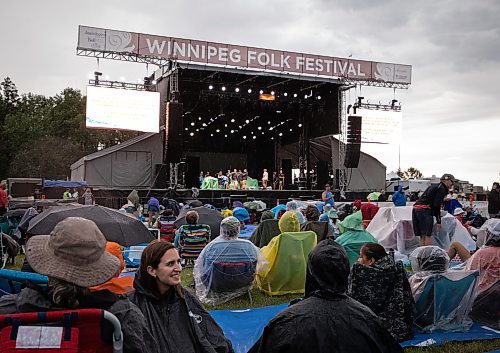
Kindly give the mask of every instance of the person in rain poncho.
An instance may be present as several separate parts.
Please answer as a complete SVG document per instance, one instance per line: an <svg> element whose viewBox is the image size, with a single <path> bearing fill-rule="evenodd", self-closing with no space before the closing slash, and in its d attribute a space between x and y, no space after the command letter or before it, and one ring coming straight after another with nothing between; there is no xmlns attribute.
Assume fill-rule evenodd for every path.
<svg viewBox="0 0 500 353"><path fill-rule="evenodd" d="M387 353L404 351L401 347L381 324L378 318L365 306L345 294L348 284L349 264L346 252L330 238L319 243L310 254L308 258L305 288L305 299L288 307L271 320L265 328L263 334L248 353L309 353L324 353L329 352L346 353L383 352Z"/></svg>
<svg viewBox="0 0 500 353"><path fill-rule="evenodd" d="M113 293L118 294L125 294L131 292L133 289L133 277L126 276L118 277L125 267L125 261L124 261L121 248L119 244L114 242L106 242L106 252L110 254L115 256L120 262L120 268L112 278L106 282L97 286L91 287L90 290L94 292L102 290L108 290Z"/></svg>
<svg viewBox="0 0 500 353"><path fill-rule="evenodd" d="M195 264L193 275L195 280L196 292L202 302L210 304L218 304L239 296L246 293L251 287L254 279L260 252L258 248L248 240L242 239L238 239L240 231L240 221L235 217L231 216L222 220L220 227L220 235L206 246L200 254ZM215 267L221 263L231 263L235 264L245 262L249 265L238 269L233 266L228 268L232 268L239 273L223 277Z"/></svg>
<svg viewBox="0 0 500 353"><path fill-rule="evenodd" d="M142 312L155 341L155 347L159 353L181 352L186 353L203 352L220 353L233 352L230 341L226 339L221 329L194 295L182 288L181 283L181 268L180 258L176 249L171 243L163 240L155 240L148 245L142 253L140 266L134 281L135 291L129 294L130 300L137 305Z"/></svg>
<svg viewBox="0 0 500 353"><path fill-rule="evenodd" d="M296 202L294 201L289 201L286 205L286 212L292 212L296 213L299 223L302 224L306 221L306 219L302 213L298 208L298 206Z"/></svg>
<svg viewBox="0 0 500 353"><path fill-rule="evenodd" d="M278 224L278 220L274 218L274 213L271 211L263 211L261 218L261 222L255 230L249 240L254 244L260 248L264 246L268 245L272 238L280 234L281 233Z"/></svg>
<svg viewBox="0 0 500 353"><path fill-rule="evenodd" d="M393 202L395 206L406 206L406 196L403 190L403 186L399 185L398 188L398 189L392 196L392 202Z"/></svg>
<svg viewBox="0 0 500 353"><path fill-rule="evenodd" d="M395 262L391 255L388 255L385 250L380 244L369 243L362 246L360 254L359 262L353 265L349 279L349 284L348 295L370 308L381 320L384 327L388 329L396 340L401 341L413 338L412 337L414 302L410 286L402 262L400 261Z"/></svg>
<svg viewBox="0 0 500 353"><path fill-rule="evenodd" d="M362 216L361 211L358 211L348 216L338 224L341 234L335 241L339 244L343 246L347 253L349 258L349 262L351 266L357 262L362 245L366 243L378 243L376 239L362 227Z"/></svg>

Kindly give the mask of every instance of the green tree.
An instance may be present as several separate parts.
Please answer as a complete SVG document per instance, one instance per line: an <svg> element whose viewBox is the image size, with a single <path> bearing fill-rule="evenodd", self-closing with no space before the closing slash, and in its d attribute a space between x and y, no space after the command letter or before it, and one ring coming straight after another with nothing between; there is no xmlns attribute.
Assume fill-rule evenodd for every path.
<svg viewBox="0 0 500 353"><path fill-rule="evenodd" d="M402 180L417 179L418 179L422 178L423 174L416 168L412 167L409 167L407 170L403 171L402 171L399 167L396 173Z"/></svg>

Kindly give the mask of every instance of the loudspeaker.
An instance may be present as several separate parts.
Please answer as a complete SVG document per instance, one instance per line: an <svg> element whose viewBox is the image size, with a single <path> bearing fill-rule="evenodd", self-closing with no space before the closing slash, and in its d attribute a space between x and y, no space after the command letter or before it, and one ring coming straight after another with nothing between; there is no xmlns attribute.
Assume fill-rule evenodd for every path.
<svg viewBox="0 0 500 353"><path fill-rule="evenodd" d="M347 168L357 168L359 164L360 152L360 144L347 144L346 149L346 154L344 162L344 166Z"/></svg>
<svg viewBox="0 0 500 353"><path fill-rule="evenodd" d="M328 162L322 161L318 161L316 165L317 173L317 188L319 189L323 188L324 185L330 181L328 166Z"/></svg>
<svg viewBox="0 0 500 353"><path fill-rule="evenodd" d="M288 188L292 181L292 160L290 159L282 159L282 168L284 175L285 173L284 189L288 189ZM277 174L279 174L279 171L277 171Z"/></svg>
<svg viewBox="0 0 500 353"><path fill-rule="evenodd" d="M183 116L182 118L183 106L181 103L173 102L168 102L166 106L165 138L166 150L166 154L165 158L167 163L171 162L176 163L181 160L183 151Z"/></svg>
<svg viewBox="0 0 500 353"><path fill-rule="evenodd" d="M185 165L182 167L185 168L185 183L187 188L195 187L199 188L200 186L199 182L200 168L200 157L192 156L187 156L186 158Z"/></svg>

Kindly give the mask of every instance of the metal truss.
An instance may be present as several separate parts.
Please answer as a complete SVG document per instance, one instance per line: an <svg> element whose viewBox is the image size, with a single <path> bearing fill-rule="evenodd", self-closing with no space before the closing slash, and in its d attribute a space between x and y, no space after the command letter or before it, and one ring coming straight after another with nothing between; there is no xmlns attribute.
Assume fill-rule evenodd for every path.
<svg viewBox="0 0 500 353"><path fill-rule="evenodd" d="M169 166L169 187L172 188L176 189L178 184L178 169L179 163L170 163Z"/></svg>
<svg viewBox="0 0 500 353"><path fill-rule="evenodd" d="M378 87L387 88L404 89L408 89L410 84L404 83L395 83L380 81L361 80L349 79L342 79L342 81L341 81L343 85L358 85L367 86Z"/></svg>
<svg viewBox="0 0 500 353"><path fill-rule="evenodd" d="M151 90L152 85L140 84L123 82L119 81L91 80L93 79L89 80L89 85L104 87L115 88L127 89L134 90L142 91L147 90Z"/></svg>
<svg viewBox="0 0 500 353"><path fill-rule="evenodd" d="M97 58L101 58L115 60L134 62L140 63L144 63L156 65L161 67L169 64L171 60L163 58L157 57L151 57L142 55L127 53L119 53L115 52L99 51L83 49L77 49L76 54L79 56L93 57Z"/></svg>

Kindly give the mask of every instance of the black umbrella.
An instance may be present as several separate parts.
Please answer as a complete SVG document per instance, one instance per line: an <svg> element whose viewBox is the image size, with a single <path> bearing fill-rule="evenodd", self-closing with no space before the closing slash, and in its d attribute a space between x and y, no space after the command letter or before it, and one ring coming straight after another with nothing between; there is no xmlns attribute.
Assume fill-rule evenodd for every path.
<svg viewBox="0 0 500 353"><path fill-rule="evenodd" d="M9 218L16 217L21 217L25 214L26 210L27 209L9 209L5 214L5 216Z"/></svg>
<svg viewBox="0 0 500 353"><path fill-rule="evenodd" d="M31 235L37 235L50 234L56 224L68 217L82 217L94 221L104 235L107 240L115 242L123 246L131 246L143 243L148 243L155 239L144 224L138 219L125 213L105 207L96 205L86 206L68 206L55 206L33 218L30 223L27 233Z"/></svg>
<svg viewBox="0 0 500 353"><path fill-rule="evenodd" d="M211 240L220 235L220 224L223 218L219 211L203 207L197 207L189 209L183 209L181 210L177 219L175 222L175 227L178 228L182 225L186 224L185 216L188 211L195 210L199 215L198 224L208 224L211 229Z"/></svg>

